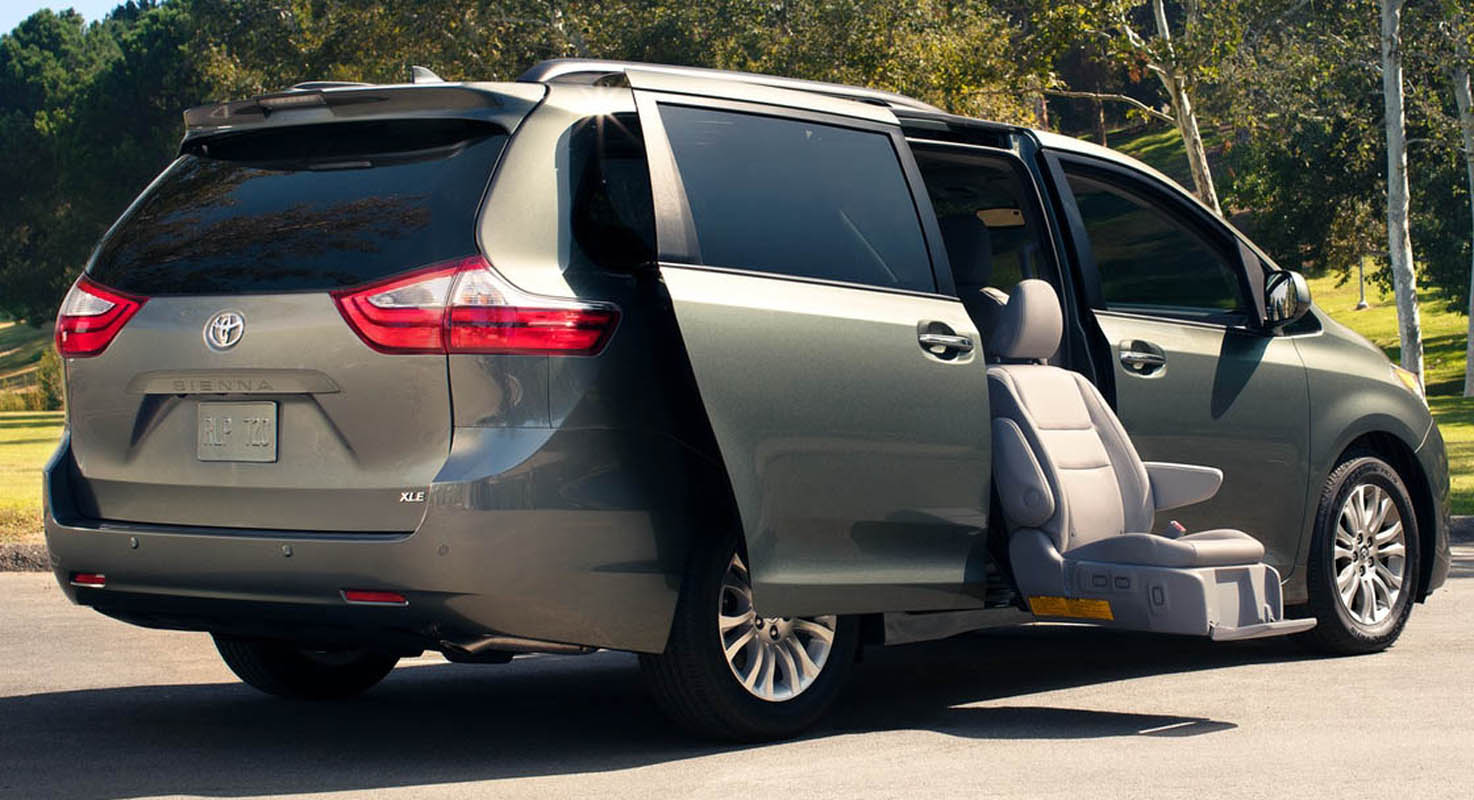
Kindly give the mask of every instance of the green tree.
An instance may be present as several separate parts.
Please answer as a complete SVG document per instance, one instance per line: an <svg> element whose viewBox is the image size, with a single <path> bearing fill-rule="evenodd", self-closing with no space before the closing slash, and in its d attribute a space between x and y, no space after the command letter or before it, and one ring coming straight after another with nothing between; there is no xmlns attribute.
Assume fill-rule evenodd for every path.
<svg viewBox="0 0 1474 800"><path fill-rule="evenodd" d="M0 40L0 183L10 188L3 214L11 224L0 237L0 310L39 325L49 321L68 285L84 267L91 248L142 187L172 159L182 132L182 110L200 100L203 89L187 47L193 39L192 23L185 5L129 2L102 21L88 25L75 13L38 12Z"/></svg>

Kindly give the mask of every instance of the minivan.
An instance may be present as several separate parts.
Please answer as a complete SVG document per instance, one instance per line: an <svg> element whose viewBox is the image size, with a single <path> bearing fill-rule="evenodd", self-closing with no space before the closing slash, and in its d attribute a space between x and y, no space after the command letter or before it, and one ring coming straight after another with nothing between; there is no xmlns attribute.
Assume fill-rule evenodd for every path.
<svg viewBox="0 0 1474 800"><path fill-rule="evenodd" d="M795 735L831 705L862 646L901 644L1044 619L1230 640L1287 633L1334 654L1386 648L1449 570L1448 462L1417 378L1311 303L1305 283L1161 173L1105 148L1059 135L952 115L914 99L870 89L732 72L593 60L553 60L508 83L444 82L422 69L408 85L309 82L275 94L190 109L179 155L104 235L58 313L56 344L66 366L67 432L45 471L46 536L55 575L71 600L138 626L209 632L236 675L266 693L302 699L344 698L371 688L403 657L433 650L456 662L499 663L524 653L635 652L661 709L700 734L750 740ZM1021 365L1051 386L1016 404L1010 369ZM1126 547L1065 544L1098 529ZM1088 446L1096 461L1071 461L1071 442Z"/></svg>

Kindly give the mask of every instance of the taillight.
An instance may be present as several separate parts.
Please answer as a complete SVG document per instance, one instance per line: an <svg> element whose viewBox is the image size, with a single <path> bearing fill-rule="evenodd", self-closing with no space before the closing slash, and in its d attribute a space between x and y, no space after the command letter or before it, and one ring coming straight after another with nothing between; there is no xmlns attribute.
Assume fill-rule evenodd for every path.
<svg viewBox="0 0 1474 800"><path fill-rule="evenodd" d="M58 353L65 357L90 357L102 353L129 320L146 303L146 298L128 294L104 287L84 275L73 286L64 299L56 321L55 342Z"/></svg>
<svg viewBox="0 0 1474 800"><path fill-rule="evenodd" d="M594 355L604 347L618 322L618 310L612 305L530 295L504 281L480 255L437 265L362 287L332 293L345 320L370 347L385 353L442 353L495 354Z"/></svg>
<svg viewBox="0 0 1474 800"><path fill-rule="evenodd" d="M443 326L445 302L459 266L441 264L359 288L334 292L333 297L344 318L366 344L378 351L388 353L444 353Z"/></svg>

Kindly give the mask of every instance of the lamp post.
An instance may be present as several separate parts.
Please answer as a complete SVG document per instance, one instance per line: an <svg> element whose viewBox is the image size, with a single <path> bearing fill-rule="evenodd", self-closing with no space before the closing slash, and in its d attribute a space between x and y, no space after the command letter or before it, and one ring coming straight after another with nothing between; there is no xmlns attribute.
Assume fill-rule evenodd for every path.
<svg viewBox="0 0 1474 800"><path fill-rule="evenodd" d="M1358 265L1359 300L1354 310L1363 310L1369 307L1366 298L1364 275L1364 259L1360 259Z"/></svg>

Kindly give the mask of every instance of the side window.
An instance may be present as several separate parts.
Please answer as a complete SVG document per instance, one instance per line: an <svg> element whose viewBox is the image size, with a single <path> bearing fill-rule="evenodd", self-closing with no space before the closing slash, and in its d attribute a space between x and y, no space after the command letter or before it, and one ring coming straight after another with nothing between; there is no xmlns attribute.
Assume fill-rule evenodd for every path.
<svg viewBox="0 0 1474 800"><path fill-rule="evenodd" d="M570 171L574 177L572 228L575 241L594 264L604 269L629 270L655 260L655 227L649 173L638 116L633 113L588 118L575 127L570 144Z"/></svg>
<svg viewBox="0 0 1474 800"><path fill-rule="evenodd" d="M690 206L704 264L910 290L934 291L935 285L917 212L890 137L881 133L769 116L660 104L660 112Z"/></svg>
<svg viewBox="0 0 1474 800"><path fill-rule="evenodd" d="M1103 299L1107 309L1161 314L1191 318L1219 318L1244 311L1238 274L1231 260L1201 233L1182 220L1167 205L1144 192L1134 191L1125 180L1067 170L1067 177L1081 215L1100 274Z"/></svg>

